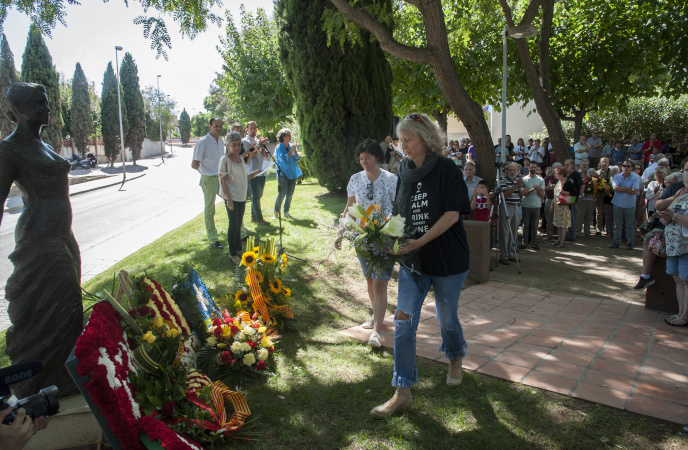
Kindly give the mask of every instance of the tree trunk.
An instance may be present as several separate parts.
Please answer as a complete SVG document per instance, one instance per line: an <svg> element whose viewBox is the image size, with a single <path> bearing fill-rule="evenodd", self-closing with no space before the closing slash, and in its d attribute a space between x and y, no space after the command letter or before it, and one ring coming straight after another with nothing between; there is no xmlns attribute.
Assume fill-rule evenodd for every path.
<svg viewBox="0 0 688 450"><path fill-rule="evenodd" d="M432 114L434 118L437 122L441 130L445 133L445 137L446 137L447 129L447 122L448 112L446 109L441 111L437 109L434 109L432 113Z"/></svg>
<svg viewBox="0 0 688 450"><path fill-rule="evenodd" d="M531 56L526 39L514 39L520 59L528 80L538 112L549 133L550 142L553 146L558 162L571 158L570 149L570 144L564 133L559 116L548 93L549 81L548 61L549 57L549 38L551 34L554 0L532 0L528 9L541 2L543 11L543 19L539 39L539 60L546 63L541 65L539 74L536 68ZM510 8L505 0L500 1L508 26L514 26L513 19ZM532 19L531 15L526 15L521 23L523 25L531 23Z"/></svg>
<svg viewBox="0 0 688 450"><path fill-rule="evenodd" d="M441 2L436 0L418 0L411 3L417 7L423 16L427 44L425 48L410 47L395 41L389 29L363 9L351 5L348 0L330 0L349 20L363 27L373 34L380 44L381 48L392 55L408 61L429 65L433 71L440 88L452 110L464 125L473 143L476 155L477 173L491 185L496 176L495 159L491 134L481 106L470 97L458 76L452 60L448 42L446 26Z"/></svg>

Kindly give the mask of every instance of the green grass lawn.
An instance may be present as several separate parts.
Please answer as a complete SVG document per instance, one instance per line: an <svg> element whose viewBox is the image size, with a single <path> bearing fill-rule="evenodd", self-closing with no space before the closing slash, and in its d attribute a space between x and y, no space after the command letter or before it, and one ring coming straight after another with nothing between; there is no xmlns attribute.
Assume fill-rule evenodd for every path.
<svg viewBox="0 0 688 450"><path fill-rule="evenodd" d="M287 252L307 261L290 259L285 284L292 289L292 305L299 329L295 332L286 332L277 347L278 374L264 383L241 387L263 434L257 441L243 444L245 448L372 448L473 448L477 449L548 448L687 448L688 440L680 432L679 426L478 374L466 373L462 386L451 388L444 385L447 365L418 358L419 383L414 389L415 405L408 414L387 420L375 420L368 413L371 408L387 400L392 394L393 355L390 350L372 352L368 347L338 333L342 329L361 323L368 313L365 285L352 249L332 253L335 231L330 227L345 205L345 195L330 194L315 183L297 185L291 211L295 218L284 222L284 246ZM234 268L229 261L227 249L220 251L209 248L201 216L195 219L125 259L84 285L89 292L98 292L111 286L113 275L121 269L151 275L169 291L179 262L193 262L216 300L230 294ZM276 182L272 178L267 184L262 204L266 218L271 215L276 193ZM248 219L247 227L260 237L277 237L277 226L253 226ZM223 208L218 210L216 222L219 230L227 231L227 219ZM396 282L390 282L390 313L394 310Z"/></svg>

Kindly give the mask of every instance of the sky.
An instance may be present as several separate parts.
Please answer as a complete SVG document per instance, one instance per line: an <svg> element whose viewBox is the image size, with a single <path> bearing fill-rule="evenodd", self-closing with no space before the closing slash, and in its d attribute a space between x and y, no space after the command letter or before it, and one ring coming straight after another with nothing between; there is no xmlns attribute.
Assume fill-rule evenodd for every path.
<svg viewBox="0 0 688 450"><path fill-rule="evenodd" d="M91 85L94 80L99 97L108 61L115 65L115 46L123 47L118 56L120 66L125 52L131 53L137 65L140 87L153 86L157 88L157 75L161 75L160 90L176 100L178 114L184 107L190 116L204 112L203 100L216 73L222 71L222 58L215 48L224 32L224 24L219 27L211 23L206 31L192 40L180 37L178 25L169 17L164 18L172 40L172 48L167 50L168 61L161 57L156 60L156 51L151 48L151 42L143 37L143 26L133 24L134 18L145 13L138 2L130 1L128 8L122 0L112 0L106 3L99 0L88 0L79 5L66 5L66 27L59 23L52 32L52 37L43 36L58 72L71 79L78 61ZM20 71L30 23L28 17L14 10L10 10L4 24L4 31L13 54L16 68ZM252 0L248 2L224 0L222 8L216 8L212 12L225 19L225 8L231 11L236 24L239 19L239 6L244 3L248 11L253 12L258 8L264 8L270 17L274 8L272 0Z"/></svg>

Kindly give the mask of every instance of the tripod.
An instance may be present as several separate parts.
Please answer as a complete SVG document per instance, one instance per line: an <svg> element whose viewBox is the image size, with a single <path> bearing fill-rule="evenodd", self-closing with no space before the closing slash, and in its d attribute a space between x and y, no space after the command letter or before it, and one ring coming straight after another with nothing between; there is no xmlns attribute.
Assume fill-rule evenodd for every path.
<svg viewBox="0 0 688 450"><path fill-rule="evenodd" d="M502 164L498 163L496 164L497 170L497 174L495 188L495 199L497 203L498 216L497 219L497 234L500 247L503 243L507 247L510 242L502 243L500 236L501 234L502 220L506 220L506 227L508 231L508 240L512 243L518 271L518 274L521 274L520 262L518 257L517 244L517 235L514 236L512 228L508 223L509 219L504 192L505 187L502 187L500 179ZM500 251L498 246L497 251Z"/></svg>
<svg viewBox="0 0 688 450"><path fill-rule="evenodd" d="M289 257L305 262L307 262L306 260L295 256L286 252L283 245L283 239L282 216L281 212L277 211L278 218L279 222L279 241L280 243L278 253L278 257L285 253ZM261 144L260 146L270 157L274 163L276 168L276 173L278 184L278 196L280 196L282 192L282 187L279 182L280 173L285 176L275 158L270 152L267 148L265 144Z"/></svg>

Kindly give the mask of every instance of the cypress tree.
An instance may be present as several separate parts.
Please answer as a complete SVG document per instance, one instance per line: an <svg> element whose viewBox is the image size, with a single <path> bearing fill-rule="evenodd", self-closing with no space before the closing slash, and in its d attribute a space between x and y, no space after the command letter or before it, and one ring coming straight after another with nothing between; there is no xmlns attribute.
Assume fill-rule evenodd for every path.
<svg viewBox="0 0 688 450"><path fill-rule="evenodd" d="M110 165L113 166L115 161L120 154L121 150L121 146L119 120L119 112L117 92L117 81L111 61L109 62L103 80L103 89L101 97L101 124L105 155L108 159ZM122 104L122 116L123 126L126 119L125 105Z"/></svg>
<svg viewBox="0 0 688 450"><path fill-rule="evenodd" d="M123 115L126 108L127 126L124 139L126 147L130 149L134 166L139 158L144 140L146 136L146 122L143 98L140 89L139 83L138 70L131 54L127 52L123 59L120 71L120 78L122 91Z"/></svg>
<svg viewBox="0 0 688 450"><path fill-rule="evenodd" d="M179 130L182 144L186 144L190 141L191 127L191 122L190 117L184 108L180 115L179 120Z"/></svg>
<svg viewBox="0 0 688 450"><path fill-rule="evenodd" d="M282 27L279 40L280 58L288 82L294 97L297 116L301 128L300 139L309 170L318 178L319 183L331 191L345 189L351 175L360 169L354 152L358 144L366 138L372 138L380 141L392 131L393 123L391 86L392 74L384 54L375 40L371 40L369 34L363 33L361 44L343 48L336 44L327 47L327 36L322 23L323 11L333 7L327 0L277 0L274 14L281 19Z"/></svg>
<svg viewBox="0 0 688 450"><path fill-rule="evenodd" d="M88 141L90 136L93 131L93 124L90 97L88 82L82 69L80 63L77 63L72 81L71 114L71 135L78 152L84 157L88 148Z"/></svg>
<svg viewBox="0 0 688 450"><path fill-rule="evenodd" d="M23 56L21 72L21 81L40 84L45 87L51 111L49 125L42 127L42 137L45 142L53 147L56 152L62 154L62 138L61 131L63 127L63 121L61 111L61 101L59 87L59 77L53 65L52 58L44 41L39 28L32 23L30 28L26 46Z"/></svg>
<svg viewBox="0 0 688 450"><path fill-rule="evenodd" d="M6 111L7 105L6 93L9 86L19 81L14 63L14 57L4 33L1 34L0 50L0 139L7 136L15 129L15 124L10 121Z"/></svg>

